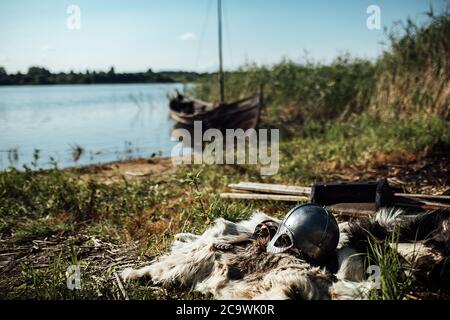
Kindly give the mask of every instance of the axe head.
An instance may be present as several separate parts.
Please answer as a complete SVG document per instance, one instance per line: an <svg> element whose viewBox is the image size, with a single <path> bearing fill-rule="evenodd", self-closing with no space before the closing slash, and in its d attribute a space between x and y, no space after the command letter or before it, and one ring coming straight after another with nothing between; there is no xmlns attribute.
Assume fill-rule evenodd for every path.
<svg viewBox="0 0 450 320"><path fill-rule="evenodd" d="M387 180L385 179L377 182L337 183L318 183L313 186L311 194L311 202L325 206L341 203L374 203L377 210L383 207L394 206L394 193L390 187Z"/></svg>

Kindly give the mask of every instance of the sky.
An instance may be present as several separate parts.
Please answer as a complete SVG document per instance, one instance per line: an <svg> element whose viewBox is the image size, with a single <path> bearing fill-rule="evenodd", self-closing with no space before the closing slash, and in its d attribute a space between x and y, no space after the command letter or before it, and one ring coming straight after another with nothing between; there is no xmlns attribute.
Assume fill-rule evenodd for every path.
<svg viewBox="0 0 450 320"><path fill-rule="evenodd" d="M136 72L151 69L155 71L168 70L211 71L218 67L217 46L217 17L216 0L0 0L0 63L9 73L24 72L31 66L43 66L54 72L64 71L107 70L114 65L116 72ZM246 63L253 63L269 65L286 58L301 62L307 59L327 64L340 54L348 53L356 57L374 59L386 48L384 27L392 27L395 22L410 17L418 21L425 21L424 13L432 3L436 12L448 2L444 0L313 0L223 0L224 63L227 70L234 69ZM373 4L380 8L381 30L367 28L367 21L371 15L366 9ZM69 9L73 4L79 9L79 15Z"/></svg>

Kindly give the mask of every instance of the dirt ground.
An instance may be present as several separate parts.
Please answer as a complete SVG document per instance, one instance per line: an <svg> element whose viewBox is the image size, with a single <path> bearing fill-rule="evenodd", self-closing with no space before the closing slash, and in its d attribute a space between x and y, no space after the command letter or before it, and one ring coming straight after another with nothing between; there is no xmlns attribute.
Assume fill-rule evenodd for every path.
<svg viewBox="0 0 450 320"><path fill-rule="evenodd" d="M404 193L420 193L430 195L450 195L450 151L444 147L440 148L439 147L432 150L426 150L420 155L405 152L395 153L388 155L382 154L366 165L350 166L343 168L332 168L328 170L328 177L330 181L376 181L382 179L387 178L391 186L402 189Z"/></svg>
<svg viewBox="0 0 450 320"><path fill-rule="evenodd" d="M375 181L386 178L391 186L402 189L406 193L421 193L431 195L450 195L450 150L432 150L421 155L407 154L403 153L387 156L383 155L374 159L369 165L352 165L342 168L328 168L326 176L330 182L341 181ZM84 179L94 178L104 183L120 182L124 179L128 180L148 178L163 178L171 175L177 171L170 158L161 158L159 159L142 159L99 165L88 166L77 170Z"/></svg>
<svg viewBox="0 0 450 320"><path fill-rule="evenodd" d="M105 184L123 181L123 179L139 179L153 177L161 177L168 176L174 173L176 169L172 164L171 158L161 158L159 159L140 159L121 162L117 162L101 165L93 165L78 169L75 171L80 173L82 178L89 179L95 179Z"/></svg>

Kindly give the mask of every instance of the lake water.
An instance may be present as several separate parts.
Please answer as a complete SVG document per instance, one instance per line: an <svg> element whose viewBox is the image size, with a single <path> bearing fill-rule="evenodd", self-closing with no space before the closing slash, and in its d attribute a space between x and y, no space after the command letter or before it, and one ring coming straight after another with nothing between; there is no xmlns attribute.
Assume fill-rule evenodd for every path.
<svg viewBox="0 0 450 320"><path fill-rule="evenodd" d="M176 88L181 89L183 85L175 84L128 84L126 85L78 85L56 86L14 86L0 87L0 170L13 166L21 169L25 163L31 167L35 150L40 149L39 158L36 167L47 168L52 167L51 156L61 168L88 164L108 162L155 155L168 156L176 142L172 141L171 134L174 123L169 117L168 97ZM79 146L84 150L79 160L75 161L73 151Z"/></svg>

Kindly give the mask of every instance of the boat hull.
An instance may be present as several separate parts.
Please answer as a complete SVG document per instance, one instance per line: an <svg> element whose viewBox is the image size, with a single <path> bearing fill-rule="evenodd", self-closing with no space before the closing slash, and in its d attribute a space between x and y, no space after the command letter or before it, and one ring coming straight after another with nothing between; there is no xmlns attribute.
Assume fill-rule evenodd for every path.
<svg viewBox="0 0 450 320"><path fill-rule="evenodd" d="M189 98L182 97L184 106L188 106L187 109L192 110L192 113L183 112L173 99L171 105L171 116L175 121L183 126L189 127L193 127L195 122L202 121L202 126L205 130L213 128L222 130L231 129L242 129L246 130L257 127L262 106L262 101L261 94L254 96L231 103L216 105ZM180 100L180 96L174 99Z"/></svg>

